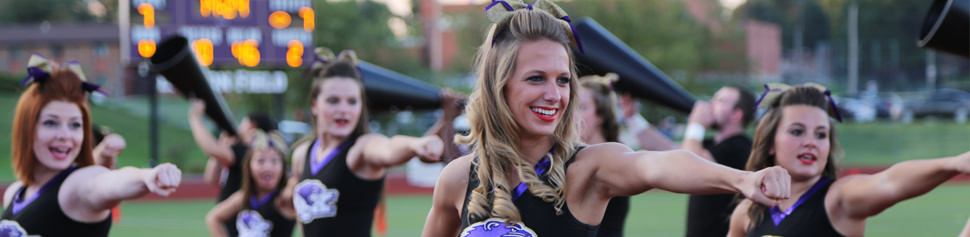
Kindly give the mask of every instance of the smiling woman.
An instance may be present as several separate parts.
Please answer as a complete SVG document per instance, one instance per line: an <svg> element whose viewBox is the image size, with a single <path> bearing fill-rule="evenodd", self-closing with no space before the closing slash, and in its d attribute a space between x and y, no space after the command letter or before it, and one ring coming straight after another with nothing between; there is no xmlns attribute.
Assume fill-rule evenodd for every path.
<svg viewBox="0 0 970 237"><path fill-rule="evenodd" d="M719 193L740 192L763 203L772 203L788 197L788 175L783 169L776 167L754 172L743 172L714 164L685 151L657 152L634 152L621 144L607 143L583 146L574 119L578 87L570 47L580 47L579 39L573 34L569 16L552 2L540 0L529 4L519 1L494 1L486 10L486 15L493 22L478 53L478 79L466 109L471 129L468 135L459 137L459 141L471 145L472 152L451 162L443 171L435 187L433 204L424 227L424 236L494 236L505 235L528 236L596 236L609 200L615 196L632 195L656 188L685 193Z"/></svg>
<svg viewBox="0 0 970 237"><path fill-rule="evenodd" d="M23 83L33 82L22 94L16 108L12 134L13 165L18 181L7 188L3 199L5 210L2 215L1 229L22 235L67 236L81 234L92 236L106 236L110 228L110 209L123 200L136 198L151 192L161 195L168 195L178 187L181 177L180 169L171 164L163 164L151 169L140 169L129 167L111 171L104 167L95 165L92 152L92 129L86 101L86 92L97 90L98 86L86 82L78 66L72 63L60 68L35 55L31 58L28 70L31 76Z"/></svg>

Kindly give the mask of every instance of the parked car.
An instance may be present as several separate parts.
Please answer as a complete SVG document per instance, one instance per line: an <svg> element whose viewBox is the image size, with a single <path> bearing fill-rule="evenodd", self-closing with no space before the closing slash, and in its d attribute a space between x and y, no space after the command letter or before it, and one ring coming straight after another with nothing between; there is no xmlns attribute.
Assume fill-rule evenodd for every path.
<svg viewBox="0 0 970 237"><path fill-rule="evenodd" d="M904 103L900 96L894 93L880 93L878 97L878 101L876 103L876 117L882 119L890 119L894 120L898 119L901 115L902 111L904 107Z"/></svg>
<svg viewBox="0 0 970 237"><path fill-rule="evenodd" d="M852 120L858 122L867 122L875 120L877 113L876 107L874 104L867 101L849 97L837 97L833 96L840 114L844 120Z"/></svg>
<svg viewBox="0 0 970 237"><path fill-rule="evenodd" d="M901 114L901 120L905 123L913 122L913 119L934 116L951 118L958 123L966 123L970 114L970 94L964 91L952 89L939 89L930 92L922 99L906 103Z"/></svg>

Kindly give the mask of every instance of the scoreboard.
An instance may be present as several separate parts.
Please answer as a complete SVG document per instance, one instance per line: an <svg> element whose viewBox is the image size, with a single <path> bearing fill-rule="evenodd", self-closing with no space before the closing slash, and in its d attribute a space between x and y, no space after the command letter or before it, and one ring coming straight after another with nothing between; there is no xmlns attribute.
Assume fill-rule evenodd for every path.
<svg viewBox="0 0 970 237"><path fill-rule="evenodd" d="M157 45L165 38L174 34L181 34L187 38L199 64L203 66L213 66L221 68L275 68L300 67L312 60L313 31L315 27L315 14L311 0L131 0L130 57L133 61L151 57L155 52Z"/></svg>

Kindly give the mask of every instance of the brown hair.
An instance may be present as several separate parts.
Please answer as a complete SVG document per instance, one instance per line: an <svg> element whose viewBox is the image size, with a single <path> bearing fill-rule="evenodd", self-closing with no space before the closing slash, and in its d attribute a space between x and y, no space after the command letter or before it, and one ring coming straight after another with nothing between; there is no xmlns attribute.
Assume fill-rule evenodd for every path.
<svg viewBox="0 0 970 237"><path fill-rule="evenodd" d="M806 105L816 107L828 112L829 103L825 94L817 88L808 86L796 86L784 92L778 100L774 100L756 127L751 154L745 168L750 171L755 171L776 165L775 158L770 152L775 145L774 140L779 124L782 119L782 109L787 106L796 105ZM822 176L827 178L836 179L837 163L843 156L842 149L837 139L835 126L830 126L829 130L830 151L828 157L828 161L823 169ZM763 214L767 207L758 203L752 203L747 213L751 221L748 228L753 228L763 220Z"/></svg>
<svg viewBox="0 0 970 237"><path fill-rule="evenodd" d="M468 214L474 218L499 217L518 222L521 218L518 210L513 203L511 192L513 188L505 174L510 171L514 171L522 181L527 184L529 192L546 202L553 202L558 215L562 213L562 207L565 202L565 163L575 151L580 142L572 113L575 109L578 84L575 76L576 71L569 48L571 34L562 28L559 20L547 12L536 10L515 10L511 16L492 25L477 55L477 83L465 109L471 127L468 136L459 136L456 140L461 143L470 144L479 183L469 195ZM520 125L516 123L506 100L505 89L516 67L517 54L522 43L547 40L561 44L569 58L570 79L569 83L570 93L569 102L554 132L550 138L554 144L550 162L549 172L542 175L548 178L548 184L539 178L532 166L519 157L520 153L516 145L520 139L519 135Z"/></svg>
<svg viewBox="0 0 970 237"><path fill-rule="evenodd" d="M617 115L616 108L613 106L617 104L616 95L611 87L611 83L617 80L617 75L613 73L609 73L602 77L594 75L590 76L585 76L580 78L580 85L591 90L592 92L596 115L603 120L600 129L606 142L618 142L619 130L620 130Z"/></svg>
<svg viewBox="0 0 970 237"><path fill-rule="evenodd" d="M71 70L59 70L52 73L50 77L31 84L21 95L15 110L12 133L11 132L12 164L16 177L26 185L34 184L34 168L37 163L33 148L36 137L37 124L41 110L52 101L63 101L77 105L81 112L83 121L83 141L80 147L80 151L74 161L75 165L82 167L94 164L92 149L93 136L89 112L86 102L86 93L82 88L82 80Z"/></svg>
<svg viewBox="0 0 970 237"><path fill-rule="evenodd" d="M345 50L331 62L327 64L318 72L313 71L315 76L312 84L308 100L310 107L314 106L315 101L322 92L323 83L329 80L337 78L348 78L358 83L360 90L360 96L361 112L356 126L349 137L358 137L364 134L369 133L367 101L362 77L356 65L357 61L356 55L353 51ZM311 113L313 132L308 134L293 145L295 147L305 142L311 141L316 138L317 132L316 116Z"/></svg>

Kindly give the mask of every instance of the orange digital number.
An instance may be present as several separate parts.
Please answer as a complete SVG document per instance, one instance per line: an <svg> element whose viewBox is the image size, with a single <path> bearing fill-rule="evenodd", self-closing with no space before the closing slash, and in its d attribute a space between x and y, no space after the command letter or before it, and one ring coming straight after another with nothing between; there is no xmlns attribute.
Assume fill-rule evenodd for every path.
<svg viewBox="0 0 970 237"><path fill-rule="evenodd" d="M260 59L260 53L258 47L258 41L251 39L240 42L238 41L232 43L231 50L232 55L236 58L240 64L249 67L254 67L259 65Z"/></svg>
<svg viewBox="0 0 970 237"><path fill-rule="evenodd" d="M143 40L139 40L137 47L138 47L138 51L139 55L145 58L149 58L149 57L153 56L156 50L156 44L154 40L146 39L141 39Z"/></svg>
<svg viewBox="0 0 970 237"><path fill-rule="evenodd" d="M290 40L288 43L288 49L286 55L286 61L289 66L294 67L298 67L302 65L304 51L304 47L301 41L295 40Z"/></svg>
<svg viewBox="0 0 970 237"><path fill-rule="evenodd" d="M309 7L301 7L299 11L299 15L303 20L303 24L304 30L308 32L312 32L315 27L315 14L313 9Z"/></svg>
<svg viewBox="0 0 970 237"><path fill-rule="evenodd" d="M200 15L203 17L220 17L229 20L235 19L238 16L245 18L250 15L250 4L249 0L199 0L199 5Z"/></svg>
<svg viewBox="0 0 970 237"><path fill-rule="evenodd" d="M213 45L211 40L204 38L193 41L193 45L195 49L195 54L196 58L201 65L206 66L210 66L213 61Z"/></svg>
<svg viewBox="0 0 970 237"><path fill-rule="evenodd" d="M289 14L283 11L276 11L271 14L270 15L268 20L270 25L275 28L277 29L281 29L285 28L289 26L291 22L291 18Z"/></svg>
<svg viewBox="0 0 970 237"><path fill-rule="evenodd" d="M155 14L154 7L151 5L147 3L142 3L137 6L137 10L142 16L143 14L143 25L148 29L152 29L155 24Z"/></svg>

